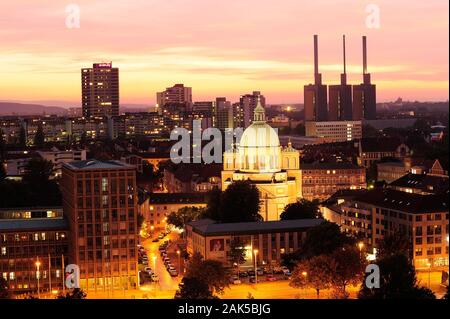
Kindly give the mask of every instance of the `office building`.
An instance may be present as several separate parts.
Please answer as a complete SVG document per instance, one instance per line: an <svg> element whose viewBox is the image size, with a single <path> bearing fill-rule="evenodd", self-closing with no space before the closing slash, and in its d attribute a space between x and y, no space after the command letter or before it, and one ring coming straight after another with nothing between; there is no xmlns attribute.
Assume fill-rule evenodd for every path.
<svg viewBox="0 0 450 319"><path fill-rule="evenodd" d="M205 219L191 222L186 225L187 249L189 254L199 253L206 259L211 259L220 261L232 267L233 263L230 259L230 253L233 242L240 243L245 250L245 261L241 268L254 268L255 263L259 266L270 266L280 265L282 255L297 251L305 239L307 230L318 225L324 221L321 219L311 219L280 221L251 222L235 223L218 223L210 219ZM257 254L253 253L257 250Z"/></svg>
<svg viewBox="0 0 450 319"><path fill-rule="evenodd" d="M109 161L88 160L63 164L61 184L64 211L68 220L70 232L69 253L71 262L80 266L80 286L86 290L128 289L136 287L138 274L137 263L138 226L137 221L137 200L136 173L135 167L118 161Z"/></svg>
<svg viewBox="0 0 450 319"><path fill-rule="evenodd" d="M252 123L255 109L257 105L259 100L264 109L266 104L265 97L259 91L255 91L251 94L245 94L240 97L239 105L239 109L234 112L240 116L240 121L239 125L234 127L238 127L247 128Z"/></svg>
<svg viewBox="0 0 450 319"><path fill-rule="evenodd" d="M82 95L81 104L82 102L83 117L108 116L115 116L119 115L119 68L113 68L111 62L107 63L94 63L92 68L85 68L81 69L81 77Z"/></svg>
<svg viewBox="0 0 450 319"><path fill-rule="evenodd" d="M362 126L361 121L326 121L322 122L305 122L305 135L308 136L317 137L317 141L320 143L326 143L343 142L355 140L358 140L362 138Z"/></svg>
<svg viewBox="0 0 450 319"><path fill-rule="evenodd" d="M161 92L157 92L156 98L158 107L163 107L167 104L181 104L186 105L188 110L192 109L192 87L185 87L184 84L176 84L172 87L166 88L167 89Z"/></svg>

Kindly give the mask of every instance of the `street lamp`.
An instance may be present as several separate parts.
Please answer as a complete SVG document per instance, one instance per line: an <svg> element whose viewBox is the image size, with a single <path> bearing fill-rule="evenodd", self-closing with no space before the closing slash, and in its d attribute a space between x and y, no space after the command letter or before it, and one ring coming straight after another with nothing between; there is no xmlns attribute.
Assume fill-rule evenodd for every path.
<svg viewBox="0 0 450 319"><path fill-rule="evenodd" d="M180 256L181 254L180 250L177 250L176 252L178 256L179 271L180 275L181 273L181 260Z"/></svg>
<svg viewBox="0 0 450 319"><path fill-rule="evenodd" d="M255 267L254 265L255 271L255 285L257 282L257 258L258 250L256 249L253 250L254 254L254 261Z"/></svg>
<svg viewBox="0 0 450 319"><path fill-rule="evenodd" d="M304 277L305 281L305 286L304 290L306 290L306 282L308 273L305 271L304 271L300 274Z"/></svg>
<svg viewBox="0 0 450 319"><path fill-rule="evenodd" d="M152 239L153 237L154 226L152 225L150 226L151 234Z"/></svg>
<svg viewBox="0 0 450 319"><path fill-rule="evenodd" d="M156 262L157 256L156 255L152 255L153 265L153 267L156 274Z"/></svg>
<svg viewBox="0 0 450 319"><path fill-rule="evenodd" d="M429 262L427 263L428 269L428 288L431 289L431 282L430 284L431 278L430 278L431 276L431 263Z"/></svg>
<svg viewBox="0 0 450 319"><path fill-rule="evenodd" d="M362 257L362 250L364 246L364 243L363 242L359 242L358 245L360 253L360 257Z"/></svg>
<svg viewBox="0 0 450 319"><path fill-rule="evenodd" d="M38 299L40 299L40 281L39 283L40 277L40 266L41 264L39 260L37 260L35 264L37 269L36 273L37 279L37 285Z"/></svg>

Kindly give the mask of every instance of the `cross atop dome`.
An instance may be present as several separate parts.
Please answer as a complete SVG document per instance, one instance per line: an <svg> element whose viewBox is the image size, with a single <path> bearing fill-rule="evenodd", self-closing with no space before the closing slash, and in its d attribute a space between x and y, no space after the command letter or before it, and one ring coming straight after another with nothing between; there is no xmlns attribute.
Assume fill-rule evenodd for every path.
<svg viewBox="0 0 450 319"><path fill-rule="evenodd" d="M257 105L255 109L254 110L254 117L253 122L266 122L265 115L265 110L261 103L260 97L258 95Z"/></svg>

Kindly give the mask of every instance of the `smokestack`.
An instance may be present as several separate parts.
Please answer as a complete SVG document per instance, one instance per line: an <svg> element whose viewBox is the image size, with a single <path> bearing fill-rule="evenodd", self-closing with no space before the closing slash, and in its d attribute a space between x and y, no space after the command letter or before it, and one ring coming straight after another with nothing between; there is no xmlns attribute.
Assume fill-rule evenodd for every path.
<svg viewBox="0 0 450 319"><path fill-rule="evenodd" d="M341 84L345 85L346 83L347 85L346 72L346 54L345 39L345 35L343 35L343 74L341 74Z"/></svg>
<svg viewBox="0 0 450 319"><path fill-rule="evenodd" d="M364 36L362 37L363 43L363 74L367 74L367 51L366 36Z"/></svg>
<svg viewBox="0 0 450 319"><path fill-rule="evenodd" d="M366 36L364 36L362 37L363 41L363 83L366 84L370 84L371 80L371 77L369 73L367 73L367 47Z"/></svg>
<svg viewBox="0 0 450 319"><path fill-rule="evenodd" d="M318 63L318 35L314 35L314 74L315 84L321 84L321 75L319 74Z"/></svg>

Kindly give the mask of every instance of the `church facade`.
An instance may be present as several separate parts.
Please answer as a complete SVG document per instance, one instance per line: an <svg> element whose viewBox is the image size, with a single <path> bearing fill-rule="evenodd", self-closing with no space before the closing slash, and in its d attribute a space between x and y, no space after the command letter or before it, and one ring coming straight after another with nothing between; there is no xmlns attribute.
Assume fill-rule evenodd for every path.
<svg viewBox="0 0 450 319"><path fill-rule="evenodd" d="M257 187L260 192L261 205L260 206L260 215L267 221L271 221L278 220L286 205L296 202L301 196L301 186L300 153L292 147L291 143L286 147L281 147L277 132L269 125L265 121L265 111L260 102L255 109L253 122L243 133L240 140L236 147L225 152L223 158L222 185L222 191L225 191L228 186L235 181L244 180L249 181Z"/></svg>

